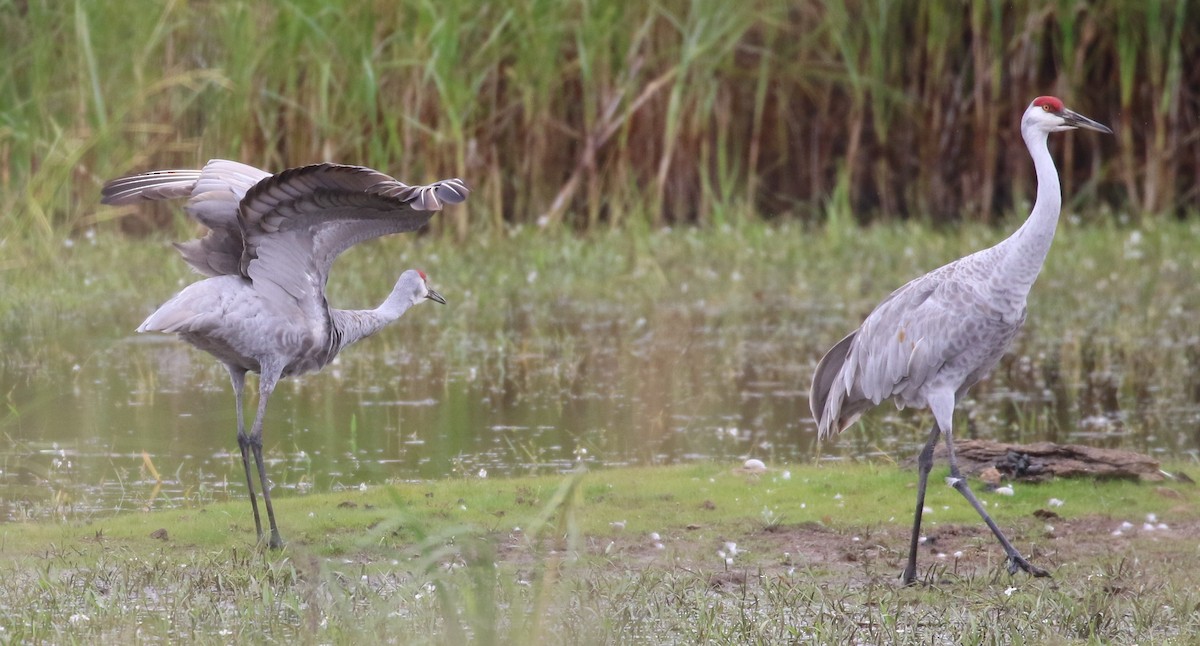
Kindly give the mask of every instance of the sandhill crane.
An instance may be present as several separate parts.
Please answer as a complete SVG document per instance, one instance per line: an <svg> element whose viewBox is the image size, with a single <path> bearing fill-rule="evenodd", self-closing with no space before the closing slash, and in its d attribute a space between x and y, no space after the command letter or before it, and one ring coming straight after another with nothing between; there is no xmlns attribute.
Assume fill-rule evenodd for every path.
<svg viewBox="0 0 1200 646"><path fill-rule="evenodd" d="M917 553L927 480L939 435L944 432L951 474L947 481L969 501L1002 545L1012 574L1019 568L1035 576L1049 576L1048 572L1031 564L1012 545L973 494L957 465L953 445L952 418L957 399L995 367L1025 320L1027 296L1042 267L1054 237L1061 206L1061 193L1057 172L1046 142L1050 133L1081 128L1112 134L1110 128L1065 108L1057 97L1037 97L1024 112L1020 130L1034 162L1038 185L1035 204L1026 222L1012 235L996 245L957 260L917 278L893 292L869 314L860 327L836 344L818 363L810 390L810 406L821 440L841 432L871 408L891 397L900 409L907 407L930 408L935 422L918 460L919 475L916 508L907 563L901 579L905 586L915 582Z"/></svg>
<svg viewBox="0 0 1200 646"><path fill-rule="evenodd" d="M451 179L424 186L410 186L369 168L325 163L295 168L274 175L234 161L212 160L201 170L163 170L112 180L102 188L102 202L115 205L187 197L186 212L210 230L205 237L176 245L186 262L208 278L189 285L147 318L137 330L176 333L184 340L218 359L229 371L237 407L237 434L259 541L263 534L249 458L252 452L270 527L269 547L283 546L274 515L262 453L263 423L268 400L280 378L321 370L344 348L399 318L410 306L428 299L444 304L446 300L427 286L425 273L415 270L403 271L385 302L372 310L342 310L330 308L324 295L328 270L339 253L360 242L387 234L417 230L447 203L462 203L469 191L461 180ZM259 372L259 402L250 434L244 432L243 389L246 372Z"/></svg>

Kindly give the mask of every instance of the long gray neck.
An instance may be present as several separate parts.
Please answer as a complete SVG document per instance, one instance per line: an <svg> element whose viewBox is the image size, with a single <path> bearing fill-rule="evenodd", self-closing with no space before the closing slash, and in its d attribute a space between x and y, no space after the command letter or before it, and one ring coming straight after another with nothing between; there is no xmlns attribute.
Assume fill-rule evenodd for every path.
<svg viewBox="0 0 1200 646"><path fill-rule="evenodd" d="M997 245L1000 263L993 277L997 286L1016 294L1027 295L1041 270L1053 241L1061 208L1061 193L1058 174L1048 149L1046 132L1024 127L1022 133L1034 162L1037 180L1036 200L1030 215L1022 226L1007 239Z"/></svg>
<svg viewBox="0 0 1200 646"><path fill-rule="evenodd" d="M332 327L331 331L331 350L330 359L346 347L373 334L400 317L413 305L412 301L393 291L385 301L378 308L366 310L350 310L330 309Z"/></svg>

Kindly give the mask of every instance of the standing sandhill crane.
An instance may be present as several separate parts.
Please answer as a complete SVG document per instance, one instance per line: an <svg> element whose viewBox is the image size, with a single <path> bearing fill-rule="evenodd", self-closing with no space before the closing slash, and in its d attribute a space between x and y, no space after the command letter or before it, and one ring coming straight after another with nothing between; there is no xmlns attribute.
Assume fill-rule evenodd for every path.
<svg viewBox="0 0 1200 646"><path fill-rule="evenodd" d="M892 397L898 407L930 408L935 422L918 460L919 474L916 507L908 559L902 578L904 586L915 582L917 553L927 480L939 435L944 432L950 468L948 483L967 499L1003 546L1011 574L1019 568L1036 577L1049 576L1048 572L1031 564L1014 548L971 491L955 460L951 420L957 399L993 369L1025 321L1027 296L1043 265L1054 236L1061 206L1059 178L1047 145L1048 133L1083 128L1111 134L1110 128L1067 109L1058 97L1037 97L1024 112L1020 129L1034 162L1038 184L1036 200L1029 218L1015 233L993 247L973 253L915 279L893 292L866 318L862 325L835 345L817 364L809 401L821 440L843 431L869 409Z"/></svg>
<svg viewBox="0 0 1200 646"><path fill-rule="evenodd" d="M269 547L278 548L284 544L276 525L262 453L262 428L268 400L280 378L321 370L344 348L398 319L409 307L428 299L444 304L446 300L427 286L425 273L415 270L403 271L386 301L371 311L331 309L324 294L329 269L337 256L354 244L387 234L417 230L447 203L461 203L470 192L460 179L448 179L426 186L410 186L369 168L325 163L290 169L274 175L237 162L213 159L201 170L163 170L117 179L102 187L103 203L115 205L187 197L186 213L210 229L204 238L175 245L189 265L208 278L189 285L147 318L137 330L175 333L192 345L213 355L228 369L237 405L238 439L259 541L264 538L248 454L253 453L270 527ZM246 435L243 417L243 389L246 372L259 372L259 401L251 432Z"/></svg>

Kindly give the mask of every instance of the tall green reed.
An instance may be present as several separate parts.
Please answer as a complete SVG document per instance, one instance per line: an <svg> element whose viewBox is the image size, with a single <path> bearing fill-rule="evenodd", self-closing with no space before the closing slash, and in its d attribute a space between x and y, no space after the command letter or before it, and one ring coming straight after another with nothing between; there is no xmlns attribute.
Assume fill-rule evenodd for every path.
<svg viewBox="0 0 1200 646"><path fill-rule="evenodd" d="M435 227L459 238L525 223L578 228L725 221L730 217L781 216L822 219L832 190L845 180L847 205L861 222L879 217L995 219L1021 207L1032 193L1033 174L1017 133L1017 116L1033 95L1053 93L1119 131L1116 140L1061 138L1060 164L1071 207L1100 204L1137 215L1194 210L1200 161L1200 111L1190 89L1200 85L1200 72L1183 64L1200 56L1200 30L1186 29L1195 12L1188 4L1153 1L969 3L921 0L811 2L671 0L637 4L606 0L407 3L295 0L279 3L123 3L77 0L0 3L0 52L8 62L0 81L0 212L5 232L49 253L57 238L113 218L129 230L162 225L170 211L151 216L96 209L96 190L103 179L138 169L197 164L221 155L272 168L328 159L372 165L414 182L463 175L476 190L468 205L435 220Z"/></svg>

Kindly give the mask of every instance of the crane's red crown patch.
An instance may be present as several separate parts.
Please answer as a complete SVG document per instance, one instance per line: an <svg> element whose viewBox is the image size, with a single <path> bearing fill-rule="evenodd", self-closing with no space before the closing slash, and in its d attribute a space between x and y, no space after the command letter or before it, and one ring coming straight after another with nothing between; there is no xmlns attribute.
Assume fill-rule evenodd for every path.
<svg viewBox="0 0 1200 646"><path fill-rule="evenodd" d="M1046 110L1053 113L1061 113L1064 109L1064 103L1059 99L1052 96L1040 96L1033 101L1033 104Z"/></svg>

